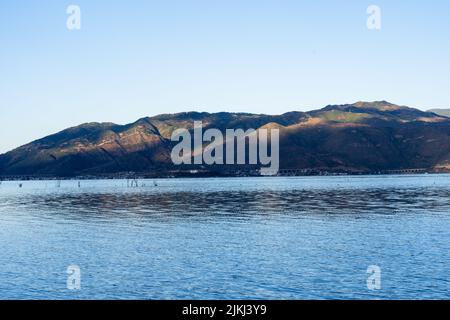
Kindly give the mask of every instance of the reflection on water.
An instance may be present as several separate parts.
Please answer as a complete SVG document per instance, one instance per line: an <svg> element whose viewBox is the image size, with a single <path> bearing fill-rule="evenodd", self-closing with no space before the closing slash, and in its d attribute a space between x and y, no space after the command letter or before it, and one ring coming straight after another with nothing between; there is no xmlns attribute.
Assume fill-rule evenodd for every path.
<svg viewBox="0 0 450 320"><path fill-rule="evenodd" d="M424 176L323 177L287 178L181 179L158 180L157 186L151 181L140 181L139 187L129 188L123 180L89 181L61 181L25 181L21 189L18 182L3 182L0 186L0 266L0 298L134 298L145 299L190 298L208 299L225 298L272 298L276 299L341 298L444 298L449 296L450 280L450 175L430 175ZM82 271L82 289L78 291L67 290L65 269L72 264L79 265ZM368 265L379 265L383 274L381 291L369 291L366 285Z"/></svg>

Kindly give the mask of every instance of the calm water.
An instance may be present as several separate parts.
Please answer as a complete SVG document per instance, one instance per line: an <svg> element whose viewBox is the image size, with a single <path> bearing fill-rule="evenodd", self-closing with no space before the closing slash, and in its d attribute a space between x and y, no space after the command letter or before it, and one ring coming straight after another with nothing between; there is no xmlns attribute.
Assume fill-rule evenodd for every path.
<svg viewBox="0 0 450 320"><path fill-rule="evenodd" d="M0 187L0 298L101 299L105 298L142 299L333 299L349 298L354 299L450 298L450 175L411 176L187 179L158 180L158 187L151 181L140 180L138 188L128 188L124 180L96 181L82 181L79 189L76 181L62 181L59 189L56 181L24 182L20 189L17 182L3 182ZM81 268L81 290L67 290L67 267L73 263ZM368 265L378 265L381 269L381 290L373 291L367 290Z"/></svg>

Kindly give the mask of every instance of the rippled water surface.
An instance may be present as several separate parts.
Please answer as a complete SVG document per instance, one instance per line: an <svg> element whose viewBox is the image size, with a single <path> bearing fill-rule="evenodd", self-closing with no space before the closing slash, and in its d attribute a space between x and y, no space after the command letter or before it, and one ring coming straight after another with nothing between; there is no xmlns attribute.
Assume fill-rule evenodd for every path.
<svg viewBox="0 0 450 320"><path fill-rule="evenodd" d="M450 298L450 175L418 175L408 176L312 177L272 178L160 179L155 187L153 180L141 180L138 187L128 188L126 180L82 181L62 181L59 187L57 181L24 181L21 189L18 182L3 182L0 187L0 298L99 299L108 298L141 299L397 299ZM367 268L370 264L381 267L381 290L372 291L367 288ZM81 270L81 290L67 290L67 269L68 265L78 265Z"/></svg>

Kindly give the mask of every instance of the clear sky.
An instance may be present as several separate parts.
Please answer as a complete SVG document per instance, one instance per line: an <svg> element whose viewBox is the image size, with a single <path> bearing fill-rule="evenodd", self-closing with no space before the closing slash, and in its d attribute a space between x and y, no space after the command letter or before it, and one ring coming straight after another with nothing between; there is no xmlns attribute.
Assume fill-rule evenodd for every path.
<svg viewBox="0 0 450 320"><path fill-rule="evenodd" d="M294 110L310 110L337 103L350 103L360 100L387 100L395 103L426 109L435 107L450 108L450 0L373 1L355 0L274 0L270 1L260 0L103 0L0 0L0 153L71 126L93 121L125 124L144 116L185 111L234 111L276 114ZM368 30L366 9L373 3L381 8L382 27L380 31ZM81 30L68 31L66 9L71 3L81 7Z"/></svg>

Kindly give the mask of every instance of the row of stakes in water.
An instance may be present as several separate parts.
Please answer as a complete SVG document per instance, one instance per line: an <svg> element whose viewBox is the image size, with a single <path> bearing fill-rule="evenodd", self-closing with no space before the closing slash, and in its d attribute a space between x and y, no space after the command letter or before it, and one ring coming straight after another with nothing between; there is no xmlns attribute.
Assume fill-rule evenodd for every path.
<svg viewBox="0 0 450 320"><path fill-rule="evenodd" d="M136 179L127 179L127 187L139 187L139 181ZM56 187L59 188L61 187L61 180L58 180L56 183ZM153 184L155 187L158 186L157 182L153 180ZM80 187L81 189L81 183L79 180L77 184L79 189ZM23 187L23 183L19 183L18 185L20 189L21 188ZM143 187L146 185L143 183L140 185ZM0 186L2 183L2 181L0 181Z"/></svg>

